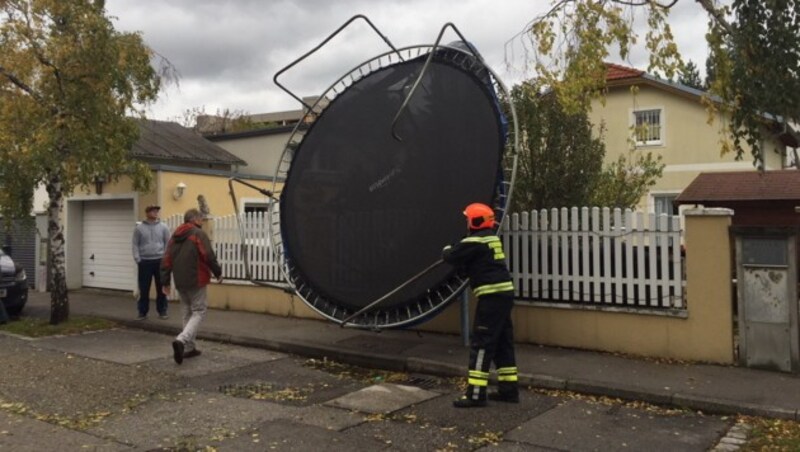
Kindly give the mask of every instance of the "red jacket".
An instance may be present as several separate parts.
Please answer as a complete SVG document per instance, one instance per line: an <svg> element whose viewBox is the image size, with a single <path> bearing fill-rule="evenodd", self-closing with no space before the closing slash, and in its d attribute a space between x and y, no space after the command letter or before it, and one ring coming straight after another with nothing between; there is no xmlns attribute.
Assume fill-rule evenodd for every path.
<svg viewBox="0 0 800 452"><path fill-rule="evenodd" d="M205 287L210 281L212 272L215 277L219 278L221 274L221 269L207 235L193 223L184 223L176 229L169 241L164 257L161 263L161 282L166 286L171 285L169 277L174 276L175 284L177 291L185 291Z"/></svg>

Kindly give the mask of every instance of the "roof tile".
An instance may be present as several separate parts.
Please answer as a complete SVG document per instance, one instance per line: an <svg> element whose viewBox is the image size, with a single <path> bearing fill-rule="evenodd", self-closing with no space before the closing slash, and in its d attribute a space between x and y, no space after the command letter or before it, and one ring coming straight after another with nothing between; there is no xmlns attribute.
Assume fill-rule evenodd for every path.
<svg viewBox="0 0 800 452"><path fill-rule="evenodd" d="M140 137L132 148L133 156L141 158L151 158L181 161L187 161L237 165L246 165L246 162L219 146L206 139L198 133L175 122L151 120L144 120L140 123Z"/></svg>
<svg viewBox="0 0 800 452"><path fill-rule="evenodd" d="M644 71L624 66L611 63L605 63L607 71L606 79L607 81L634 78L642 76L646 72Z"/></svg>
<svg viewBox="0 0 800 452"><path fill-rule="evenodd" d="M800 200L800 170L774 170L772 171L751 171L729 172L701 173L691 182L677 198L675 202L679 204L700 204L709 202L724 201L796 200Z"/></svg>

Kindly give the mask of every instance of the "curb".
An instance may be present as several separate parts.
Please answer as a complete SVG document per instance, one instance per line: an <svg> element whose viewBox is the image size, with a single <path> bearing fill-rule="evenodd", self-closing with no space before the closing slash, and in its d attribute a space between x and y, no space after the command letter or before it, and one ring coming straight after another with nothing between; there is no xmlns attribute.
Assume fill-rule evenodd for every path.
<svg viewBox="0 0 800 452"><path fill-rule="evenodd" d="M531 386L539 389L554 390L566 390L568 382L564 379L548 375L538 374L534 375L522 374L518 375L520 385Z"/></svg>
<svg viewBox="0 0 800 452"><path fill-rule="evenodd" d="M798 420L798 410L794 410L778 407L760 405L733 401L698 395L685 394L675 393L672 398L673 405L706 412L710 413L727 414L739 414L773 418L791 420Z"/></svg>
<svg viewBox="0 0 800 452"><path fill-rule="evenodd" d="M442 377L453 377L462 376L466 373L463 367L455 365L427 359L410 357L405 359L406 366L406 370L413 373L420 373Z"/></svg>
<svg viewBox="0 0 800 452"><path fill-rule="evenodd" d="M671 393L664 391L656 391L630 387L614 386L607 384L600 384L587 380L576 379L567 381L566 389L571 391L597 395L628 400L641 401L657 405L672 405L673 398Z"/></svg>
<svg viewBox="0 0 800 452"><path fill-rule="evenodd" d="M575 379L570 380L543 374L519 374L519 384L539 389L563 390L592 395L609 397L632 401L640 401L662 406L670 406L713 414L732 415L739 414L800 421L800 410L740 402L698 395L652 390L593 382L589 380ZM269 350L282 353L299 355L314 358L327 358L351 365L395 371L403 371L443 377L463 377L466 371L465 366L458 365L422 358L408 357L342 349L337 347L299 341L279 341L208 331L197 334L199 339ZM106 318L126 327L171 335L177 334L182 330L174 326L115 318L107 315L91 313L96 316Z"/></svg>

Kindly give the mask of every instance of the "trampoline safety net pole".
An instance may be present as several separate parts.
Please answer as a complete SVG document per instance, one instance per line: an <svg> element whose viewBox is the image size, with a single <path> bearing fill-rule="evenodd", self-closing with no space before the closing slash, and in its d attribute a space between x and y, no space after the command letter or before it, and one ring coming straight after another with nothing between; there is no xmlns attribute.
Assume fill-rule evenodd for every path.
<svg viewBox="0 0 800 452"><path fill-rule="evenodd" d="M461 297L461 330L462 342L465 347L469 347L470 343L469 309L469 301L468 288L462 292Z"/></svg>
<svg viewBox="0 0 800 452"><path fill-rule="evenodd" d="M405 287L428 273L435 268L444 263L444 262L441 258L422 271L413 276L391 291L359 310L347 317L343 319L340 325L343 328L351 321L355 318L372 309L385 300Z"/></svg>

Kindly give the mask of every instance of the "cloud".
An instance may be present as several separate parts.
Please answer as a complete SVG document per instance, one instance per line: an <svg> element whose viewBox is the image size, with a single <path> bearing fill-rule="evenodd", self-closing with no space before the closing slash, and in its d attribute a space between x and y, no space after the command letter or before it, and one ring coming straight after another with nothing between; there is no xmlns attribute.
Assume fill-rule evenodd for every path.
<svg viewBox="0 0 800 452"><path fill-rule="evenodd" d="M119 30L140 31L148 45L175 65L181 77L179 86L168 86L149 114L157 118L171 118L190 108L204 106L210 112L220 109L242 110L253 113L299 108L297 102L278 88L272 80L275 73L318 45L326 37L355 14L365 14L397 47L433 43L444 24L451 22L478 48L488 63L509 86L530 76L521 42L512 39L529 21L549 7L549 2L524 0L464 0L457 2L442 0L340 0L335 2L324 0L240 0L234 1L200 0L107 0L106 6ZM364 22L356 21L319 51L281 76L280 81L300 96L317 95L350 69L390 48ZM705 27L705 19L694 2L678 2L673 21L680 46L701 68L705 58L704 51L694 51ZM444 43L458 39L452 29L443 36Z"/></svg>

